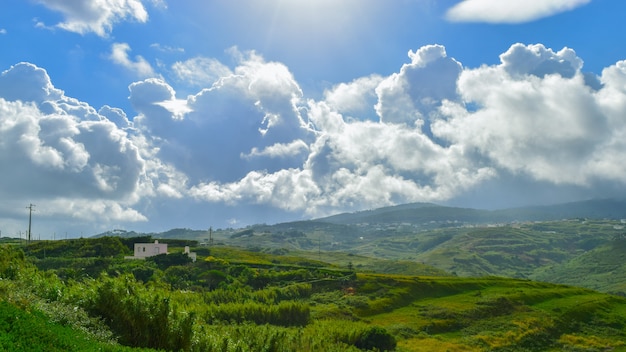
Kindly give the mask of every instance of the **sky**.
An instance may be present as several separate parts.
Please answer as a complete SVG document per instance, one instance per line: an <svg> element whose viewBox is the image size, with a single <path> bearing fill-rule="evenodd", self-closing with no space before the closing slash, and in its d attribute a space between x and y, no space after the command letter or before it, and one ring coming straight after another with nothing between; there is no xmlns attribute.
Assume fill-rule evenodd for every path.
<svg viewBox="0 0 626 352"><path fill-rule="evenodd" d="M187 0L28 0L0 2L0 236L23 237L28 229L29 205L33 204L31 237L37 239L88 236L114 229L159 233L173 228L239 228L253 224L292 221L413 202L491 209L624 196L626 189L626 86L626 2L614 0Z"/></svg>

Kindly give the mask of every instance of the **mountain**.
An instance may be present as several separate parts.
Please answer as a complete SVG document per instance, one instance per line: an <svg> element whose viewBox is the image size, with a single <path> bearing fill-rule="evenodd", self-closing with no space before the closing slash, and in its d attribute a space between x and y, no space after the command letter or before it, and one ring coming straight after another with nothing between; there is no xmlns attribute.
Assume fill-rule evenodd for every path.
<svg viewBox="0 0 626 352"><path fill-rule="evenodd" d="M347 213L339 214L314 220L318 222L325 222L337 224L357 224L361 223L376 224L403 223L420 224L430 222L452 221L463 222L482 222L490 216L490 211L466 208L448 207L429 203L414 203L407 204L351 213Z"/></svg>
<svg viewBox="0 0 626 352"><path fill-rule="evenodd" d="M417 203L407 204L351 213L344 213L314 220L318 222L327 222L337 224L356 224L360 223L379 224L399 223L422 224L430 222L469 223L475 224L482 223L506 223L516 221L544 221L577 218L606 219L621 219L626 218L626 200L610 199L596 199L583 201L541 206L531 206L497 210L486 210L443 206L430 203Z"/></svg>

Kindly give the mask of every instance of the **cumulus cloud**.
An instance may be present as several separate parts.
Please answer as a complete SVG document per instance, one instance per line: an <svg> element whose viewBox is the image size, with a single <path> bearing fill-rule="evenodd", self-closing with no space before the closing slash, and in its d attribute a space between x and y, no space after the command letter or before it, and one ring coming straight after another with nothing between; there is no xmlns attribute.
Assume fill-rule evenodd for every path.
<svg viewBox="0 0 626 352"><path fill-rule="evenodd" d="M50 9L61 13L64 17L64 22L57 24L57 27L73 32L81 34L92 32L100 36L105 37L111 32L114 25L119 22L127 20L133 20L144 24L148 19L148 14L141 0L105 0L101 1L81 0L38 0L38 2Z"/></svg>
<svg viewBox="0 0 626 352"><path fill-rule="evenodd" d="M626 60L605 68L592 86L583 71L583 60L570 48L555 50L539 44L514 44L500 56L500 64L468 68L449 56L442 45L429 45L408 52L408 62L390 76L367 76L329 88L320 100L306 99L297 81L284 64L267 61L255 52L233 52L236 62L231 70L211 59L198 58L180 64L206 65L210 77L198 82L199 90L183 99L164 78L148 78L131 84L129 100L137 116L128 117L121 109L105 106L97 110L55 88L45 70L29 63L17 64L0 75L0 195L4 199L55 204L55 215L73 216L83 220L103 218L110 223L151 220L148 214L165 214L188 219L191 207L198 217L222 206L259 207L269 212L286 211L308 217L415 201L449 202L483 190L499 195L518 186L572 191L578 194L596 195L626 188L626 165L622 160L626 150ZM532 191L513 191L531 200ZM234 209L223 218L241 217Z"/></svg>
<svg viewBox="0 0 626 352"><path fill-rule="evenodd" d="M462 65L452 58L447 57L445 49L442 45L427 45L414 52L409 50L408 56L411 60L410 64L403 65L399 72L391 75L383 80L375 89L378 99L375 109L382 122L403 123L419 126L427 135L432 136L430 132L430 124L443 100L454 101L458 99L457 88L457 80L462 70Z"/></svg>
<svg viewBox="0 0 626 352"><path fill-rule="evenodd" d="M611 102L623 102L625 97L619 83L615 84L614 78L620 76L619 64L604 71L601 80L605 86L597 92L588 86L580 70L582 62L571 49L564 49L556 53L536 45L523 46L518 44L501 56L502 64L464 71L459 80L459 90L464 101L479 107L474 111L469 111L461 104L448 102L440 109L450 119L437 121L433 128L436 135L471 150L477 150L482 157L487 157L496 167L505 169L513 173L525 174L536 180L548 181L556 185L567 184L591 187L603 181L626 183L625 167L612 156L624 154L623 144L614 142L624 134L626 126L623 120L615 119L615 108ZM535 58L529 62L519 58ZM622 105L617 110L624 111Z"/></svg>
<svg viewBox="0 0 626 352"><path fill-rule="evenodd" d="M324 101L335 110L351 118L362 119L377 119L376 115L372 116L372 107L377 103L377 97L375 89L382 81L384 77L377 75L359 78L349 83L341 83L324 92Z"/></svg>
<svg viewBox="0 0 626 352"><path fill-rule="evenodd" d="M212 86L218 79L231 75L232 73L228 67L217 60L211 58L197 57L182 62L178 61L172 65L173 72L178 80L188 85L202 88Z"/></svg>
<svg viewBox="0 0 626 352"><path fill-rule="evenodd" d="M202 180L224 180L231 181L242 178L250 171L261 169L272 171L301 165L305 157L304 153L284 153L280 159L275 157L280 145L299 146L291 143L298 140L307 140L308 131L300 127L304 124L297 103L303 94L292 75L283 64L267 62L255 53L241 53L241 60L233 72L227 71L210 87L188 97L185 116L176 116L163 106L162 102L175 99L176 93L170 85L161 80L148 80L131 85L130 101L139 115L134 119L137 127L150 132L150 136L159 140L160 149L159 156L176 167L190 177L191 182Z"/></svg>
<svg viewBox="0 0 626 352"><path fill-rule="evenodd" d="M477 22L500 23L518 23L529 22L575 9L590 2L592 0L510 0L506 1L492 0L464 0L448 10L446 14L446 18L451 21L458 22Z"/></svg>
<svg viewBox="0 0 626 352"><path fill-rule="evenodd" d="M7 100L14 101L16 100L29 101L40 103L44 101L55 101L61 98L63 91L53 86L46 71L32 64L23 62L15 65L3 72L0 78L2 84L0 84L0 96Z"/></svg>
<svg viewBox="0 0 626 352"><path fill-rule="evenodd" d="M122 66L140 77L153 77L156 75L150 63L138 54L133 61L129 56L128 53L131 49L127 43L113 43L109 57L112 62Z"/></svg>
<svg viewBox="0 0 626 352"><path fill-rule="evenodd" d="M118 108L111 107L105 104L98 112L98 114L106 118L110 121L116 124L116 126L122 129L129 128L133 126L132 122L128 118L126 114L122 109Z"/></svg>
<svg viewBox="0 0 626 352"><path fill-rule="evenodd" d="M4 208L30 202L38 203L39 216L66 216L78 221L130 222L147 221L146 215L134 207L143 197L159 193L159 188L177 188L176 183L162 175L174 175L160 161L146 160L153 152L150 145L142 142L144 138L134 132L123 110L106 106L97 111L88 104L66 96L63 91L55 88L45 70L29 63L20 63L3 72L0 77L0 165L3 171L0 175L0 197L10 200L0 208L3 213L12 213Z"/></svg>
<svg viewBox="0 0 626 352"><path fill-rule="evenodd" d="M557 52L555 52L541 44L530 45L526 46L520 43L515 43L503 54L499 56L502 63L502 68L511 75L520 75L531 74L539 77L543 77L548 74L558 74L567 78L571 78L580 71L583 65L583 61L576 55L575 51L569 48L564 48Z"/></svg>
<svg viewBox="0 0 626 352"><path fill-rule="evenodd" d="M250 158L265 156L276 158L286 157L300 154L304 152L308 151L308 145L304 141L300 140L296 140L288 144L281 143L277 143L273 145L269 146L262 150L255 147L247 154L242 153L242 157L249 159Z"/></svg>
<svg viewBox="0 0 626 352"><path fill-rule="evenodd" d="M571 48L555 51L540 45L516 44L500 56L501 64L465 70L460 63L447 56L442 46L432 45L409 52L410 62L388 77L366 77L347 84L340 84L325 92L325 101L310 100L301 109L308 124L291 126L294 131L308 130L316 137L306 147L298 141L261 148L254 147L241 155L249 159L259 156L286 153L296 147L309 156L301 166L271 171L258 169L226 182L215 181L197 183L190 192L194 197L212 202L246 203L255 202L303 212L311 215L414 201L443 201L458 198L467 192L490 182L506 184L535 182L543 187L578 187L592 191L608 182L626 185L625 166L618 159L623 155L625 124L618 116L625 111L624 84L626 65L621 62L605 70L599 78L602 87L590 87L582 69L583 62ZM361 110L365 115L368 106L378 114L379 120L353 118Z"/></svg>

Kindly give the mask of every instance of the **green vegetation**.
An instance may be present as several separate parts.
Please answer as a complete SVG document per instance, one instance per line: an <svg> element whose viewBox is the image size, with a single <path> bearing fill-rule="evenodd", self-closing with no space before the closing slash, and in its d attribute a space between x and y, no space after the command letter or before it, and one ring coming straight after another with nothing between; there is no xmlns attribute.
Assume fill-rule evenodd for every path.
<svg viewBox="0 0 626 352"><path fill-rule="evenodd" d="M125 260L133 239L107 238L37 242L25 247L13 244L0 247L0 350L92 351L371 351L626 351L626 298L577 287L498 277L454 277L434 268L407 260L396 262L347 253L266 249L244 250L229 246L193 247L199 255L195 264L186 259L181 247L189 242L172 240L169 256L162 255L145 260ZM498 253L496 248L516 248L515 236L525 235L525 229L517 229L497 242L493 233L502 229L475 230L471 235L455 233L456 229L446 229L447 241L420 243L434 253L439 246L468 237L476 238L473 249L482 259L486 253ZM622 248L619 236L597 251ZM584 243L587 237L574 235L571 243ZM410 275L383 273L409 271ZM288 233L302 239L302 233Z"/></svg>
<svg viewBox="0 0 626 352"><path fill-rule="evenodd" d="M626 224L621 220L604 219L600 220L575 218L566 220L484 225L469 225L453 220L434 222L440 228L432 228L432 222L425 225L391 223L340 225L332 224L325 228L318 222L280 224L273 226L256 226L246 230L246 239L224 237L219 242L248 248L253 250L286 254L321 260L345 267L351 264L357 271L397 274L441 276L450 274L463 277L500 276L530 279L584 287L626 296L625 245ZM276 233L285 234L288 228L293 233L300 233L299 237L274 239ZM441 212L437 217L444 218L443 206L430 209ZM345 233L337 232L338 226L344 226Z"/></svg>
<svg viewBox="0 0 626 352"><path fill-rule="evenodd" d="M352 213L341 214L321 219L291 222L272 225L261 224L239 229L218 229L211 232L186 229L175 229L151 236L169 239L182 238L206 245L233 246L270 254L288 255L326 262L345 268L349 266L358 271L397 274L438 276L451 274L465 277L488 276L501 276L530 279L584 287L620 295L626 295L624 262L619 244L613 240L626 235L626 201L606 199L555 205L492 211L441 206L425 203L408 204ZM117 234L128 236L137 234L117 230Z"/></svg>

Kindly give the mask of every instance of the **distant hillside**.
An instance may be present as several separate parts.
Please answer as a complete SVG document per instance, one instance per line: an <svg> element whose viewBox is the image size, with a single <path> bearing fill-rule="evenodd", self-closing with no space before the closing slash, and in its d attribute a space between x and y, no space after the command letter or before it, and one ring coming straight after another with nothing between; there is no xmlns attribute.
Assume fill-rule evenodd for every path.
<svg viewBox="0 0 626 352"><path fill-rule="evenodd" d="M414 203L410 204L380 208L373 210L362 211L353 213L345 213L318 219L315 221L339 224L362 224L366 223L371 224L402 223L419 224L429 222L453 221L466 222L480 222L487 221L490 215L490 211L465 208L449 207L428 203Z"/></svg>
<svg viewBox="0 0 626 352"><path fill-rule="evenodd" d="M491 211L487 210L442 206L428 203L415 203L358 212L341 214L313 220L289 222L272 225L255 225L240 229L215 230L210 234L207 230L174 229L160 233L145 234L152 238L167 241L178 239L192 240L203 245L231 245L255 251L267 251L273 253L297 252L312 258L322 253L328 261L332 253L344 253L353 257L337 257L336 263L362 265L361 270L403 274L412 274L423 269L418 266L405 265L411 262L466 277L487 276L501 276L531 279L586 287L626 295L626 287L622 283L626 276L620 274L626 266L621 266L626 256L615 245L614 239L626 237L626 200L603 199L544 206L526 207ZM101 235L128 237L135 237L143 234L118 230ZM384 263L378 263L373 259L385 259ZM369 259L362 263L359 255Z"/></svg>
<svg viewBox="0 0 626 352"><path fill-rule="evenodd" d="M617 220L622 219L626 219L626 199L595 199L583 201L544 206L536 206L516 208L494 211L494 214L503 218L524 221L543 221L578 218L589 219L612 219Z"/></svg>
<svg viewBox="0 0 626 352"><path fill-rule="evenodd" d="M606 292L621 294L626 293L626 238L620 236L611 240L568 261L545 267L535 273L531 278L534 280L558 282L564 284L582 286Z"/></svg>
<svg viewBox="0 0 626 352"><path fill-rule="evenodd" d="M127 231L119 229L108 231L92 236L97 238L100 237L120 237L125 238L140 237L144 237L149 236L156 239L185 239L194 240L205 235L208 236L208 231L204 230L195 230L184 228L176 228L164 232L158 233L140 233L133 231Z"/></svg>
<svg viewBox="0 0 626 352"><path fill-rule="evenodd" d="M339 214L314 220L318 222L327 222L337 224L380 224L397 223L420 224L431 222L491 223L497 223L519 221L544 221L577 218L604 219L626 219L626 200L606 199L599 199L551 205L522 207L491 211L477 209L442 206L430 203L415 203L381 208L373 210Z"/></svg>

